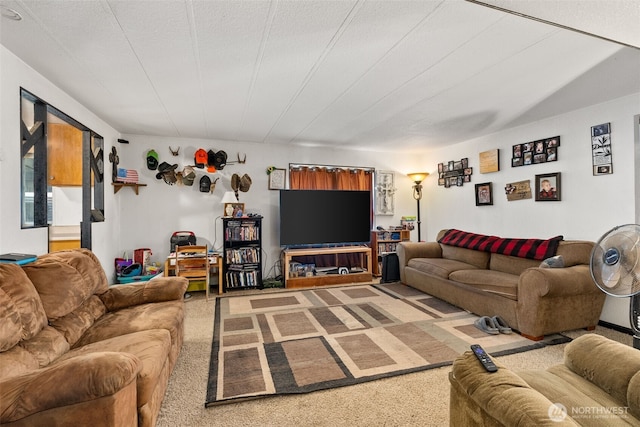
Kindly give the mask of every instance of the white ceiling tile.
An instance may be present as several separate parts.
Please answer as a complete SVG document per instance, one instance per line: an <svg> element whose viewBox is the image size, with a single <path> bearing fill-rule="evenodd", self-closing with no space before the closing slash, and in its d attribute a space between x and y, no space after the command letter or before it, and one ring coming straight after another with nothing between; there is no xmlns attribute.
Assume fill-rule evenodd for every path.
<svg viewBox="0 0 640 427"><path fill-rule="evenodd" d="M193 138L339 146L363 149L422 149L457 142L639 91L640 49L635 49L462 0L387 1L261 0L65 0L0 0L1 5L16 9L24 18L19 22L0 18L0 43L122 133L189 137ZM524 12L584 29L598 26L598 35L634 41L640 28L627 26L639 8L634 0L617 0L613 8L602 7L605 1L576 0L543 2L491 0L505 7L518 4Z"/></svg>

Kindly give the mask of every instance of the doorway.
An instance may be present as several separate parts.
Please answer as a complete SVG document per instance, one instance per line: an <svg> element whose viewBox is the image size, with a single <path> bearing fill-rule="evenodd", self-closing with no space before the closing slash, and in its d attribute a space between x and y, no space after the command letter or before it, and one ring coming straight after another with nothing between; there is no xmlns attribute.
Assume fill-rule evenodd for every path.
<svg viewBox="0 0 640 427"><path fill-rule="evenodd" d="M48 252L64 249L83 248L91 249L91 222L104 222L103 153L104 140L88 128L24 89L21 89L21 164L22 228L48 227Z"/></svg>
<svg viewBox="0 0 640 427"><path fill-rule="evenodd" d="M48 187L51 193L51 207L52 213L49 225L49 252L65 249L81 248L82 198L82 130L49 114L47 122L47 175Z"/></svg>

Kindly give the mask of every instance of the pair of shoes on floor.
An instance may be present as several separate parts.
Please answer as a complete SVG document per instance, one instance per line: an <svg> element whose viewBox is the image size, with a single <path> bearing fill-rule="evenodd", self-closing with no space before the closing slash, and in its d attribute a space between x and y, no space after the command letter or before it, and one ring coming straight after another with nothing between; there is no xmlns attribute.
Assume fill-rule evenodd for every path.
<svg viewBox="0 0 640 427"><path fill-rule="evenodd" d="M492 335L496 335L501 333L506 334L511 334L512 332L511 328L507 324L500 316L488 317L490 316L482 316L475 321L474 324L477 328L487 333Z"/></svg>

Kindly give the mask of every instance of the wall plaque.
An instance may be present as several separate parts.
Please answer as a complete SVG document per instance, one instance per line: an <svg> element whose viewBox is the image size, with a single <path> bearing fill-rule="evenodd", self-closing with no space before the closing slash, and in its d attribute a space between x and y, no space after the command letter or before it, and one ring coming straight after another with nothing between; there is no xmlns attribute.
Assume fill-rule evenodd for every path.
<svg viewBox="0 0 640 427"><path fill-rule="evenodd" d="M508 201L511 201L527 199L531 199L532 195L530 185L530 180L521 181L510 183L505 186L505 190L506 196Z"/></svg>
<svg viewBox="0 0 640 427"><path fill-rule="evenodd" d="M500 170L499 165L499 149L493 149L495 150L490 150L479 153L480 173L487 173L496 172Z"/></svg>

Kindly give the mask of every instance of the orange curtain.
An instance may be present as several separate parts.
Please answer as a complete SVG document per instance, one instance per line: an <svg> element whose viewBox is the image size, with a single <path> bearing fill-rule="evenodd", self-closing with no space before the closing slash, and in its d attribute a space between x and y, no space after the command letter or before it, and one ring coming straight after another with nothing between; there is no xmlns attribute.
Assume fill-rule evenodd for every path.
<svg viewBox="0 0 640 427"><path fill-rule="evenodd" d="M371 192L372 188L373 169L363 169L351 167L311 166L290 166L289 175L290 188L301 190L340 190L367 191ZM334 255L318 255L314 256L296 257L296 261L308 264L313 263L318 267L333 266L334 262ZM340 265L348 267L364 267L360 265L360 258L358 254L340 254L339 259Z"/></svg>
<svg viewBox="0 0 640 427"><path fill-rule="evenodd" d="M298 167L292 166L289 172L291 189L320 190L332 189L333 190L350 190L371 191L373 169L364 169L345 167L307 166L302 166Z"/></svg>

